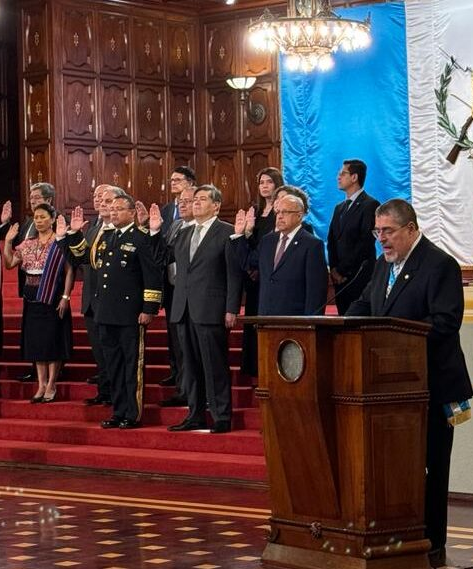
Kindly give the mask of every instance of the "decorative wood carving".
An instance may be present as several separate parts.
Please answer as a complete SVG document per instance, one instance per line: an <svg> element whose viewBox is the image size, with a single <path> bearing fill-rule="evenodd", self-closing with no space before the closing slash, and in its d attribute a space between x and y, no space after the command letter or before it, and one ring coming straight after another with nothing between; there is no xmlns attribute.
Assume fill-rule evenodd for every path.
<svg viewBox="0 0 473 569"><path fill-rule="evenodd" d="M82 77L72 77L64 75L63 78L63 105L64 127L64 138L79 138L89 140L96 140L97 136L96 129L95 106L95 80Z"/></svg>
<svg viewBox="0 0 473 569"><path fill-rule="evenodd" d="M269 166L279 167L279 157L275 148L268 148L266 149L261 149L246 151L243 156L243 174L244 178L243 182L244 192L242 207L247 208L249 205L257 202L258 192L258 188L256 182L256 175L260 170Z"/></svg>
<svg viewBox="0 0 473 569"><path fill-rule="evenodd" d="M137 154L137 168L136 181L132 190L132 195L143 202L148 205L154 202L161 204L167 203L166 182L166 156L164 152L139 150Z"/></svg>
<svg viewBox="0 0 473 569"><path fill-rule="evenodd" d="M221 211L223 215L233 213L238 207L238 166L238 162L236 153L222 154L209 156L210 166L210 180L215 186L221 190L223 197L223 201Z"/></svg>
<svg viewBox="0 0 473 569"><path fill-rule="evenodd" d="M137 107L136 111L137 131L137 140L139 144L155 144L164 145L166 141L165 108L166 110L165 97L165 87L160 87L137 85L136 87Z"/></svg>
<svg viewBox="0 0 473 569"><path fill-rule="evenodd" d="M189 166L195 170L196 170L196 158L195 154L189 154L186 152L178 150L173 150L172 155L170 159L171 164L170 165L171 170L178 166ZM197 174L196 172L198 184L205 183L205 179L201 175L203 176L203 171L200 176L198 171Z"/></svg>
<svg viewBox="0 0 473 569"><path fill-rule="evenodd" d="M86 209L86 213L93 213L92 194L96 185L97 175L97 149L84 147L69 147L65 146L65 183L63 189L63 198L67 208L71 208L80 205Z"/></svg>
<svg viewBox="0 0 473 569"><path fill-rule="evenodd" d="M25 152L26 178L28 187L38 182L42 182L51 181L50 174L51 170L50 165L50 155L49 146L45 145L43 146L30 148L30 147L25 148Z"/></svg>
<svg viewBox="0 0 473 569"><path fill-rule="evenodd" d="M102 73L125 74L129 74L129 48L128 44L129 32L129 22L128 17L121 15L116 15L101 13L99 16L99 29L98 36L100 39L100 48L99 52L101 57L100 68Z"/></svg>
<svg viewBox="0 0 473 569"><path fill-rule="evenodd" d="M237 144L237 126L236 109L239 104L237 92L230 88L209 89L208 94L209 98L208 107L209 132L210 136L208 143L209 146L232 146Z"/></svg>
<svg viewBox="0 0 473 569"><path fill-rule="evenodd" d="M135 63L135 76L141 78L145 78L149 80L162 80L164 77L164 67L163 46L164 28L162 22L135 18L133 23L134 29L134 44L133 55Z"/></svg>
<svg viewBox="0 0 473 569"><path fill-rule="evenodd" d="M47 75L41 76L36 75L24 80L24 89L26 106L25 125L25 139L29 141L47 140L50 136L49 129L49 81Z"/></svg>
<svg viewBox="0 0 473 569"><path fill-rule="evenodd" d="M260 124L254 124L248 117L248 107L242 105L243 109L243 143L269 143L275 138L274 127L275 120L274 113L278 111L277 100L277 94L273 91L273 86L271 82L258 82L249 95L249 104L254 103L259 103L263 105L267 111L264 121Z"/></svg>
<svg viewBox="0 0 473 569"><path fill-rule="evenodd" d="M171 146L195 146L194 118L195 114L194 97L194 92L188 89L170 87L170 106L171 112L170 116Z"/></svg>
<svg viewBox="0 0 473 569"><path fill-rule="evenodd" d="M46 71L48 68L47 29L46 21L47 9L46 5L38 5L36 6L27 7L22 10L23 32L23 67L25 72L31 72Z"/></svg>
<svg viewBox="0 0 473 569"><path fill-rule="evenodd" d="M107 183L121 187L126 191L131 191L131 168L132 158L130 150L125 150L108 148L104 148L102 153L103 157L103 172L101 177L102 183Z"/></svg>
<svg viewBox="0 0 473 569"><path fill-rule="evenodd" d="M207 80L226 78L235 74L237 69L236 64L236 49L237 40L236 25L230 22L220 22L206 25L205 30L206 44L207 48L206 53L206 74Z"/></svg>
<svg viewBox="0 0 473 569"><path fill-rule="evenodd" d="M64 6L62 13L62 37L63 59L63 67L67 69L74 69L92 71L94 67L93 56L92 34L93 24L93 13L90 11L79 11L68 6Z"/></svg>
<svg viewBox="0 0 473 569"><path fill-rule="evenodd" d="M103 140L118 142L131 142L130 107L130 95L131 85L122 83L102 81L101 85L102 93L102 107L101 111L102 125L102 136Z"/></svg>
<svg viewBox="0 0 473 569"><path fill-rule="evenodd" d="M193 26L182 23L168 23L167 31L168 41L169 76L171 81L192 81L193 78L192 37Z"/></svg>

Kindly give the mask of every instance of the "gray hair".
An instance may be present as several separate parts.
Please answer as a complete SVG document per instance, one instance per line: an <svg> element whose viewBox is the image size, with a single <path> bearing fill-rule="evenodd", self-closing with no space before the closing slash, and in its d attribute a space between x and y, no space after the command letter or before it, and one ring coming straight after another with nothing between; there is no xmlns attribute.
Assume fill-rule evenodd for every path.
<svg viewBox="0 0 473 569"><path fill-rule="evenodd" d="M393 217L399 225L404 226L412 222L418 230L418 225L416 213L412 205L403 199L396 198L387 201L379 206L378 207L375 212L376 217L388 215Z"/></svg>
<svg viewBox="0 0 473 569"><path fill-rule="evenodd" d="M200 186L195 190L194 195L198 193L200 191L204 191L208 193L210 198L213 203L222 203L222 194L220 190L215 186L212 184L205 184Z"/></svg>
<svg viewBox="0 0 473 569"><path fill-rule="evenodd" d="M53 185L49 183L43 182L39 182L34 184L30 187L30 194L32 191L39 190L44 200L49 199L54 200L55 194L55 189Z"/></svg>

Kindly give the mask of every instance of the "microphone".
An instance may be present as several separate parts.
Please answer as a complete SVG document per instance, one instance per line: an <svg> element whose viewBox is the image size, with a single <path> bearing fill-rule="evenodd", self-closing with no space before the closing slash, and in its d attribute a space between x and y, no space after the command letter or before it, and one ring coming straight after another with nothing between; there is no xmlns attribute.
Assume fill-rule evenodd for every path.
<svg viewBox="0 0 473 569"><path fill-rule="evenodd" d="M368 265L369 262L366 258L361 264L355 275L340 289L331 297L323 304L317 308L316 313L325 308L327 305L332 303L338 296L341 293L353 283L359 276L365 267Z"/></svg>

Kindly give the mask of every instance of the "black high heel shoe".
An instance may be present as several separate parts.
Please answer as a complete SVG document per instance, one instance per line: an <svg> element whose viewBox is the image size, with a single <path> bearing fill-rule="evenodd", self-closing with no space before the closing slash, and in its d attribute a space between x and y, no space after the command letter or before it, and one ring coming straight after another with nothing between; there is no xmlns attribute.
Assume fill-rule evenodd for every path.
<svg viewBox="0 0 473 569"><path fill-rule="evenodd" d="M43 402L44 398L44 392L43 395L36 396L36 395L30 399L30 403L34 404L41 403Z"/></svg>
<svg viewBox="0 0 473 569"><path fill-rule="evenodd" d="M57 391L56 389L49 397L43 396L42 398L42 402L45 403L50 403L54 401L56 397Z"/></svg>

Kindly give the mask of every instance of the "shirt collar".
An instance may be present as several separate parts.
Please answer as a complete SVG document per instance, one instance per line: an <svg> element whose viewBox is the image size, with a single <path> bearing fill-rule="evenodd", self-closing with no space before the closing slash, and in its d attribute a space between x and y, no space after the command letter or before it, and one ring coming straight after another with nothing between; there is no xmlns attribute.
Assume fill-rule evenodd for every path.
<svg viewBox="0 0 473 569"><path fill-rule="evenodd" d="M124 227L120 228L117 228L118 231L121 232L122 235L130 229L134 224L134 222L133 222L128 225Z"/></svg>
<svg viewBox="0 0 473 569"><path fill-rule="evenodd" d="M349 200L352 202L354 202L358 197L364 190L365 189L361 188L359 190L354 193L349 197L346 199Z"/></svg>
<svg viewBox="0 0 473 569"><path fill-rule="evenodd" d="M300 223L298 226L289 233L287 234L288 240L289 241L291 241L300 229L302 225ZM283 236L283 234L281 231L280 235L279 240L282 240Z"/></svg>

